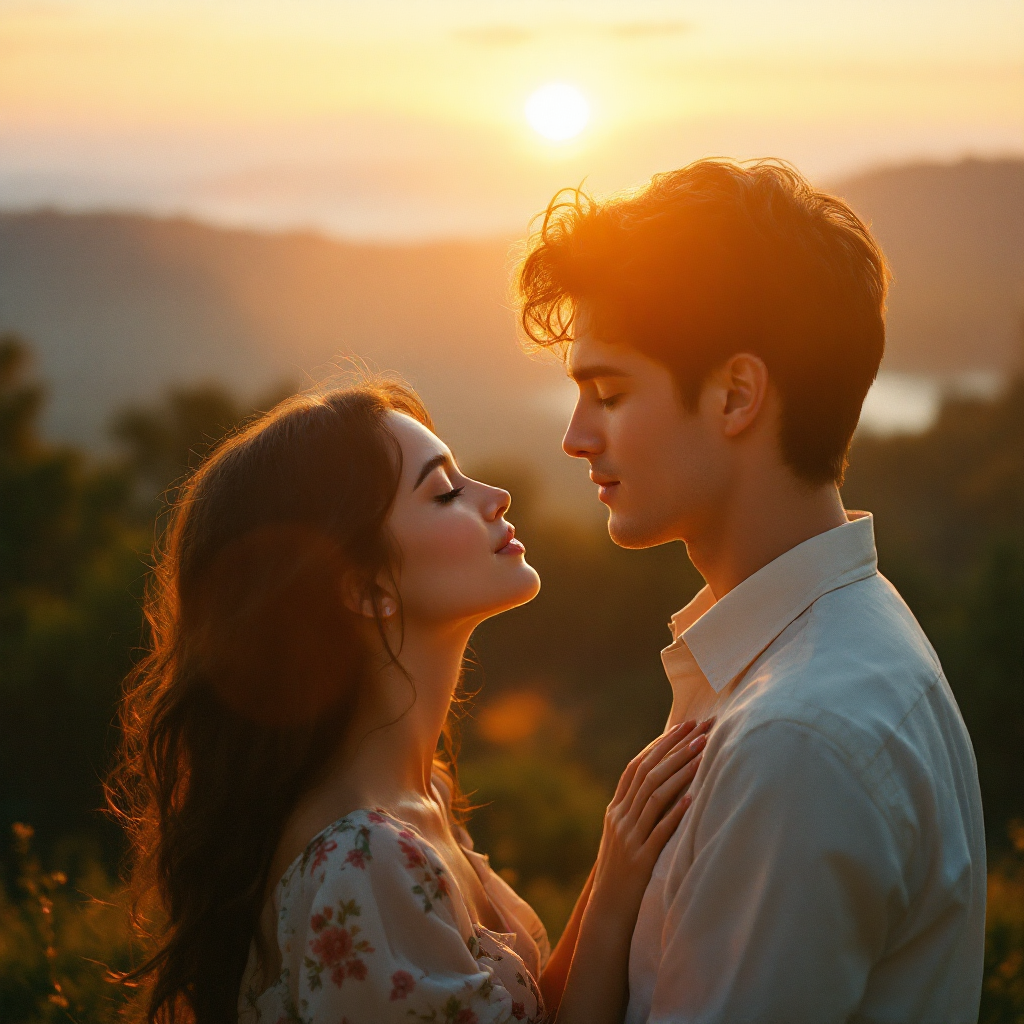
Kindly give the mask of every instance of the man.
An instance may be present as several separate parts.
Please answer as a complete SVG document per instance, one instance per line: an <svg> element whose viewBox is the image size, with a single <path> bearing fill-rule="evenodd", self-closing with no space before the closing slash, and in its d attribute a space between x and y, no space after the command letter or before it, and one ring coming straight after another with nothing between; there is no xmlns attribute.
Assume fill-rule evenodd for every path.
<svg viewBox="0 0 1024 1024"><path fill-rule="evenodd" d="M887 265L867 228L842 201L816 190L784 163L714 160L657 176L640 192L598 203L577 192L554 200L521 268L518 284L524 328L536 343L561 348L580 395L562 446L568 454L589 460L615 543L639 549L681 539L708 585L671 622L673 641L662 654L674 697L669 723L717 715L686 817L658 860L630 948L628 1022L827 1024L831 1022L966 1022L976 1020L981 990L986 884L982 811L973 749L935 652L896 590L877 572L872 517L844 510L839 491L860 409L883 354Z"/></svg>

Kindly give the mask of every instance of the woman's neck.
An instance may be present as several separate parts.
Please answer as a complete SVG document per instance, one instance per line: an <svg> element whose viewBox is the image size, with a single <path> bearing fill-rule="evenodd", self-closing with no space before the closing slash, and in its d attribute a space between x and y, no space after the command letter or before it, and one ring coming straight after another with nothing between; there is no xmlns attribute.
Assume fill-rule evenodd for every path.
<svg viewBox="0 0 1024 1024"><path fill-rule="evenodd" d="M406 630L398 657L400 666L388 660L371 685L378 699L358 730L351 734L356 744L351 764L354 774L366 779L368 788L430 797L433 760L459 679L472 627L451 628L443 632L411 625Z"/></svg>
<svg viewBox="0 0 1024 1024"><path fill-rule="evenodd" d="M407 676L381 652L381 668L368 683L366 690L376 698L358 710L348 731L348 738L332 757L321 780L301 798L285 826L268 879L268 894L286 867L318 833L338 819L358 809L381 807L412 823L441 822L431 784L434 757L460 674L465 650L475 624L447 630L407 628L399 657Z"/></svg>
<svg viewBox="0 0 1024 1024"><path fill-rule="evenodd" d="M433 800L431 781L435 754L462 668L466 647L475 624L464 624L445 629L408 623L398 655L400 665L395 663L381 650L379 660L381 667L366 687L370 698L354 718L347 742L339 751L320 790L361 806L383 806L397 811L418 800Z"/></svg>

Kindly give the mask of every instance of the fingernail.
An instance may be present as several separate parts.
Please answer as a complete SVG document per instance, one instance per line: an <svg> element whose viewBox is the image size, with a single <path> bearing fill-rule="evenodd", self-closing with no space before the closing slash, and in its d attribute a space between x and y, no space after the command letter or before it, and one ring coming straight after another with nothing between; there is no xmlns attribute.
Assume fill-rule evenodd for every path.
<svg viewBox="0 0 1024 1024"><path fill-rule="evenodd" d="M702 734L690 743L690 750L696 752L703 748L707 741L706 735Z"/></svg>

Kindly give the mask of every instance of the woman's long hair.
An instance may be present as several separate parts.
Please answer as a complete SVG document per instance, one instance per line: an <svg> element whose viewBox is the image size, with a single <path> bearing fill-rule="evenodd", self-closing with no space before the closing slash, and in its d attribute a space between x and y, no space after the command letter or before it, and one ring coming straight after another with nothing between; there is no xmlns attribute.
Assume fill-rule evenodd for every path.
<svg viewBox="0 0 1024 1024"><path fill-rule="evenodd" d="M386 528L401 472L401 446L386 424L389 410L401 411L430 427L430 417L415 392L392 382L379 382L293 397L223 441L183 486L172 508L146 597L149 647L129 678L121 715L122 750L108 786L109 805L128 831L138 924L144 928L145 906L158 903L154 953L127 978L148 992L147 1021L221 1024L236 1018L239 987L267 891L270 866L289 814L320 774L347 730L357 694L369 677L369 652L358 619L343 604L341 579L354 571L374 605L378 632L386 644L377 581L392 575L399 561Z"/></svg>

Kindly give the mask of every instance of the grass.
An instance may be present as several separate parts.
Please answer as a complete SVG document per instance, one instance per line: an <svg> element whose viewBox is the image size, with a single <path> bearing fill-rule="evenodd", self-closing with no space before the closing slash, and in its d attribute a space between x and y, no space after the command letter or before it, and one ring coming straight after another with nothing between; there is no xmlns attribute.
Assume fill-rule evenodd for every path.
<svg viewBox="0 0 1024 1024"><path fill-rule="evenodd" d="M33 830L25 824L14 825L17 874L12 886L0 888L0 1018L6 1024L112 1024L123 1019L132 991L117 983L118 976L141 958L142 949L131 930L129 911L120 886L110 879L88 846L68 844L54 856L72 867L72 871L45 870L33 848ZM1014 850L990 868L984 982L980 1024L1024 1024L1024 821L1010 826ZM556 930L564 920L576 897L578 880L534 875L523 890Z"/></svg>

